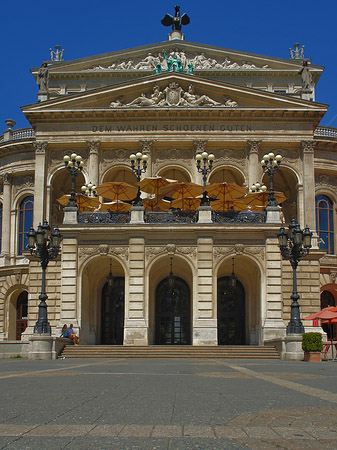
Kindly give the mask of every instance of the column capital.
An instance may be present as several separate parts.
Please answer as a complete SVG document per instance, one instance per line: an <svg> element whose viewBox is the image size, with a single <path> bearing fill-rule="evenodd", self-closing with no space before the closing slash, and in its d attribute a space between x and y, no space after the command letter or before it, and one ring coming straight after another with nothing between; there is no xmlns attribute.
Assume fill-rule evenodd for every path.
<svg viewBox="0 0 337 450"><path fill-rule="evenodd" d="M140 140L139 143L141 147L141 149L144 154L149 153L151 152L153 145L153 143L156 141L154 140Z"/></svg>
<svg viewBox="0 0 337 450"><path fill-rule="evenodd" d="M36 155L39 154L44 155L46 151L48 146L48 142L44 141L37 141L32 143L35 149L35 153Z"/></svg>
<svg viewBox="0 0 337 450"><path fill-rule="evenodd" d="M206 143L207 145L207 140L195 140L194 143L194 148L197 153L201 153L205 151Z"/></svg>
<svg viewBox="0 0 337 450"><path fill-rule="evenodd" d="M301 145L302 147L303 153L313 153L314 151L315 145L316 147L316 142L312 140L308 140L310 141L301 141Z"/></svg>
<svg viewBox="0 0 337 450"><path fill-rule="evenodd" d="M262 142L261 140L248 140L247 143L248 148L250 153L258 153L258 151Z"/></svg>
<svg viewBox="0 0 337 450"><path fill-rule="evenodd" d="M11 184L12 182L12 178L11 174L7 173L4 173L1 177L1 178L3 182L3 184Z"/></svg>
<svg viewBox="0 0 337 450"><path fill-rule="evenodd" d="M90 154L95 153L97 154L101 144L101 141L97 140L94 140L90 141L86 141L87 144L90 152Z"/></svg>

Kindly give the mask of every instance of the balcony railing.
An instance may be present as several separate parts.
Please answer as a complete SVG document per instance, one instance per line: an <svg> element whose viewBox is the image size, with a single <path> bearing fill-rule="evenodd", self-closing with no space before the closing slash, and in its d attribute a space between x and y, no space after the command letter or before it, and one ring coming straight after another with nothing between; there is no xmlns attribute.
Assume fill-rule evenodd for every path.
<svg viewBox="0 0 337 450"><path fill-rule="evenodd" d="M173 223L196 223L198 220L198 216L197 211L185 212L182 211L178 212L154 212L146 212L144 217L145 223L155 224L158 223L166 223L170 224Z"/></svg>
<svg viewBox="0 0 337 450"><path fill-rule="evenodd" d="M198 222L198 211L184 212L182 211L178 212L154 212L145 212L144 219L144 224L193 224ZM130 223L131 216L129 212L80 212L78 215L78 223L83 225L100 224L125 224ZM212 211L212 222L215 223L265 223L266 217L266 213L257 211L234 211L222 212Z"/></svg>
<svg viewBox="0 0 337 450"><path fill-rule="evenodd" d="M35 132L33 128L22 128L20 129L14 130L10 129L6 130L3 135L0 136L0 143L4 143L5 142L22 140L29 139L34 139L35 137Z"/></svg>
<svg viewBox="0 0 337 450"><path fill-rule="evenodd" d="M315 129L314 134L315 137L326 137L337 138L337 128L336 128L320 126Z"/></svg>
<svg viewBox="0 0 337 450"><path fill-rule="evenodd" d="M14 131L12 130L7 131L2 135L0 135L0 144L8 141L17 140L31 139L35 138L35 132L33 128L22 128ZM337 128L320 126L315 129L314 134L315 137L324 137L337 138Z"/></svg>
<svg viewBox="0 0 337 450"><path fill-rule="evenodd" d="M212 211L212 221L215 223L264 223L266 219L266 213L257 211L245 211L232 211L224 212Z"/></svg>
<svg viewBox="0 0 337 450"><path fill-rule="evenodd" d="M79 224L124 224L130 222L130 213L126 212L110 212L80 212L78 215L78 220Z"/></svg>

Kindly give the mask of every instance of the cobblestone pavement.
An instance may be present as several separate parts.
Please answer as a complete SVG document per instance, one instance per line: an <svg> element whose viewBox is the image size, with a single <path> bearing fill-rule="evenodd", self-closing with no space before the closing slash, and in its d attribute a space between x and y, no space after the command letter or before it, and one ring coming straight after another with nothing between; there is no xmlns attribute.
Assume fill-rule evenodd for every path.
<svg viewBox="0 0 337 450"><path fill-rule="evenodd" d="M171 360L167 359L153 360L123 359L32 361L14 360L0 360L0 449L13 450L192 450L268 450L337 449L337 387L336 378L337 362L310 363L270 360Z"/></svg>

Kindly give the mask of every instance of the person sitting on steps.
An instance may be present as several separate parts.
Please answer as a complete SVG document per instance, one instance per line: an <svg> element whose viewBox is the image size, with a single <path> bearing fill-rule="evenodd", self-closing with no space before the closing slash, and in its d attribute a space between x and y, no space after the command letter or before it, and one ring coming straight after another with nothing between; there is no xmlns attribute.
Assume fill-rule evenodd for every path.
<svg viewBox="0 0 337 450"><path fill-rule="evenodd" d="M71 339L73 342L74 346L77 346L79 343L79 338L75 333L73 329L73 324L71 324L69 328L68 327L65 333L64 337Z"/></svg>

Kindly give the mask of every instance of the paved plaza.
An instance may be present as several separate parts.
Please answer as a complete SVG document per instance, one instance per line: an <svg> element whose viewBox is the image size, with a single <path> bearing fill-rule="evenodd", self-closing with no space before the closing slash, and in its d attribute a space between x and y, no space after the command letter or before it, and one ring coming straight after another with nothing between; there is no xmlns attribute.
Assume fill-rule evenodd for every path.
<svg viewBox="0 0 337 450"><path fill-rule="evenodd" d="M210 360L192 359L188 360L168 359L147 360L101 359L42 361L29 361L20 359L0 360L1 403L0 449L13 450L151 450L241 450L245 449L264 450L337 449L337 362L308 363L272 360Z"/></svg>

